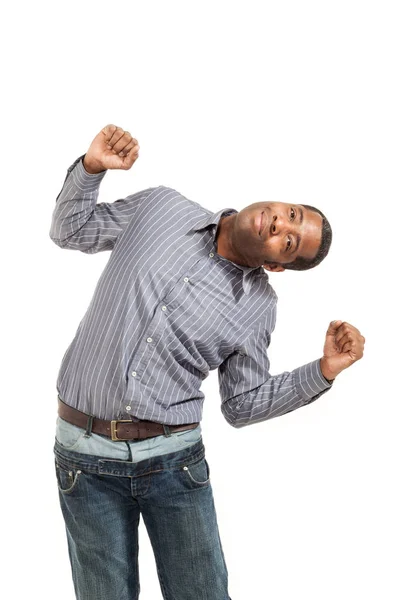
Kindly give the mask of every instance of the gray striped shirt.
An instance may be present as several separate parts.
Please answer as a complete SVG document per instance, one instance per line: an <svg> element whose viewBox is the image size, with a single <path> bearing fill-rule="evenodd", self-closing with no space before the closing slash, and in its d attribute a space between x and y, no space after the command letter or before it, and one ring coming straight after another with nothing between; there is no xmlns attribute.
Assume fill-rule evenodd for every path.
<svg viewBox="0 0 400 600"><path fill-rule="evenodd" d="M144 419L169 424L181 424L201 421L204 396L199 387L210 371L217 368L222 412L228 423L237 428L285 414L313 401L331 387L321 373L319 359L278 375L270 375L267 351L275 324L277 297L263 268L242 267L219 255L216 250L215 234L221 217L238 211L230 207L213 213L171 188L163 186L149 188L110 203L97 203L100 183L107 172L88 174L83 166L83 154L69 168L52 216L50 237L58 246L90 254L102 251L111 251L110 257L99 279L91 301L62 360L56 385L59 397L77 409L103 419Z"/></svg>

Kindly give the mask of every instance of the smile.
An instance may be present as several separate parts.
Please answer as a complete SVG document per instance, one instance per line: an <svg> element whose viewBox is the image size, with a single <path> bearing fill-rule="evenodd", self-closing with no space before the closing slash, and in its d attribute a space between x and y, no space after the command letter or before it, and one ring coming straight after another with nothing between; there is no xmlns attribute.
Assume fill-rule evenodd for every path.
<svg viewBox="0 0 400 600"><path fill-rule="evenodd" d="M256 225L257 231L260 237L266 225L266 219L264 211L262 213L256 217Z"/></svg>

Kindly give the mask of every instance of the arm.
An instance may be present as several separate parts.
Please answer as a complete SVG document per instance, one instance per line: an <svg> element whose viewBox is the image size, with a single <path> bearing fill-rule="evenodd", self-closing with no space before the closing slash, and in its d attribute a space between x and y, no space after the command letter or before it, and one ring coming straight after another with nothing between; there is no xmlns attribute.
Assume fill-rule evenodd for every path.
<svg viewBox="0 0 400 600"><path fill-rule="evenodd" d="M53 212L49 236L58 245L63 248L79 250L85 253L94 253L112 249L116 241L141 204L155 188L150 188L111 203L104 202L97 204L100 184L107 171L105 170L96 174L89 174L86 170L83 162L86 154L78 158L69 168L61 191L56 200L56 205Z"/></svg>
<svg viewBox="0 0 400 600"><path fill-rule="evenodd" d="M228 357L218 368L218 373L221 401L221 410L228 423L234 427L238 428L285 414L312 402L330 389L333 383L326 380L321 371L320 359L315 360L291 371L272 376L269 372L269 360L266 352L270 342L270 334L260 323L257 328L249 337L245 346L245 352L236 352Z"/></svg>
<svg viewBox="0 0 400 600"><path fill-rule="evenodd" d="M285 372L274 376L270 375L267 351L270 341L270 334L261 323L248 339L244 353L236 352L228 357L218 368L218 375L220 384L221 410L228 423L237 428L276 417L292 411L314 401L331 388L333 381L340 372L362 357L365 339L355 327L342 321L335 321L330 324L326 334L323 357L299 367L290 372Z"/></svg>
<svg viewBox="0 0 400 600"><path fill-rule="evenodd" d="M137 140L121 128L114 125L107 125L93 140L86 154L79 157L69 168L61 191L57 197L49 234L51 239L60 247L79 250L86 253L92 253L112 249L116 241L140 205L155 188L150 188L111 203L100 203L96 205L100 184L108 169L116 169L129 170L138 157L139 146Z"/></svg>

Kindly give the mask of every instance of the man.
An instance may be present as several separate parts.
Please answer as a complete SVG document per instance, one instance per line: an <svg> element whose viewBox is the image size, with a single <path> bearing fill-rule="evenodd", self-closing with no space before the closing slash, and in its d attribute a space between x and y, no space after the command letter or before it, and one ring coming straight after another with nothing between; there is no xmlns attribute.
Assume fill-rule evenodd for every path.
<svg viewBox="0 0 400 600"><path fill-rule="evenodd" d="M141 513L153 547L163 597L178 600L228 600L228 573L220 540L210 478L200 426L204 397L199 387L211 369L218 369L222 413L230 425L238 428L282 415L312 402L328 390L338 374L363 356L364 336L351 324L337 320L328 325L322 357L288 372L270 376L267 350L275 323L276 297L266 272L313 268L328 254L331 238L330 226L323 214L310 206L260 201L241 210L223 209L214 214L165 185L151 188L111 203L97 203L99 185L108 169L130 169L138 157L139 145L129 132L110 124L95 137L87 153L76 160L68 172L53 213L50 236L58 246L90 254L112 249L111 256L98 282L92 300L62 361L57 381L58 413L54 454L61 509L64 516L75 591L79 600L103 597L126 600L138 597L140 590L138 564L138 526Z"/></svg>

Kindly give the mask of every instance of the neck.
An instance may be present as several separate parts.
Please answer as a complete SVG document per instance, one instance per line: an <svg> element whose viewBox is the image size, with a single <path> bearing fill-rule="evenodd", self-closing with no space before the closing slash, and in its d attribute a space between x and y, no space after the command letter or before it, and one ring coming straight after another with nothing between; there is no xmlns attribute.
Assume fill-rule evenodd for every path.
<svg viewBox="0 0 400 600"><path fill-rule="evenodd" d="M216 238L217 250L218 254L237 264L241 264L241 259L235 253L231 241L232 237L232 233L237 213L220 218L216 234Z"/></svg>

